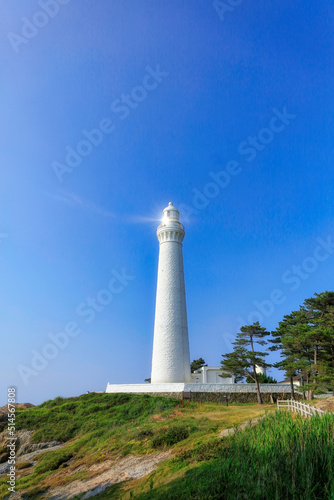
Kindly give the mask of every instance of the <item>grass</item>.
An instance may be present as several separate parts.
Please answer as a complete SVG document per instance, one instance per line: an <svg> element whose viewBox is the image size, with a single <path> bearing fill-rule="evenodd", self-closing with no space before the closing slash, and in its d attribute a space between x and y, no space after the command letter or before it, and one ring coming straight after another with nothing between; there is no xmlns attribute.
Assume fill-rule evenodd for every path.
<svg viewBox="0 0 334 500"><path fill-rule="evenodd" d="M116 491L114 487L96 497L96 500L117 498L147 500L183 499L204 500L222 499L231 500L247 499L252 500L280 499L321 500L334 498L334 451L333 447L334 427L334 415L327 415L323 418L315 417L308 419L290 413L276 412L261 420L256 427L250 427L222 440L215 439L182 453L167 464L162 464L159 470L139 482L129 485L130 491L123 490L123 496L114 496ZM177 477L170 480L172 470Z"/></svg>
<svg viewBox="0 0 334 500"><path fill-rule="evenodd" d="M188 438L190 433L189 428L185 425L179 425L177 426L172 426L159 430L154 436L152 440L152 447L157 448L166 446L170 447L179 442L184 440Z"/></svg>
<svg viewBox="0 0 334 500"><path fill-rule="evenodd" d="M164 449L172 448L175 458L166 462L149 478L122 483L114 487L115 493L105 493L120 498L125 495L129 498L128 487L133 489L132 495L149 493L159 495L167 482L173 484L185 477L191 469L196 470L198 464L216 459L221 440L217 438L219 430L233 426L250 418L256 417L264 413L265 409L274 409L268 405L263 407L253 404L223 406L215 403L202 404L185 402L168 398L145 395L117 394L96 394L92 393L75 398L50 400L37 407L17 410L16 415L17 429L26 429L34 431L32 438L34 442L57 441L64 443L63 447L54 451L45 451L36 457L37 463L33 468L28 464L18 467L17 491L23 492L27 498L40 498L44 492L54 487L67 484L75 479L91 477L94 473L89 471L89 466L108 460L115 461L129 454L142 455L151 454ZM0 499L8 495L6 478L2 477L0 481Z"/></svg>

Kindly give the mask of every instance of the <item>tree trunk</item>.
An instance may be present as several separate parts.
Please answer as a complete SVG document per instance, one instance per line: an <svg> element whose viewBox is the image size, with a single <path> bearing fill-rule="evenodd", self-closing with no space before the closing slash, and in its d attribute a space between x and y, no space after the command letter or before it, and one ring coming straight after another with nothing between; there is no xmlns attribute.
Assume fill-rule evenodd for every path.
<svg viewBox="0 0 334 500"><path fill-rule="evenodd" d="M315 388L316 386L316 377L318 372L317 371L317 355L318 347L316 343L314 353L314 377L313 381ZM312 398L313 400L313 397Z"/></svg>
<svg viewBox="0 0 334 500"><path fill-rule="evenodd" d="M304 385L305 385L304 380L304 375L301 375L300 382L302 389L303 395L303 399L306 400L305 390Z"/></svg>
<svg viewBox="0 0 334 500"><path fill-rule="evenodd" d="M261 395L259 383L256 376L255 375L255 379L257 395L258 404L263 404L262 397Z"/></svg>
<svg viewBox="0 0 334 500"><path fill-rule="evenodd" d="M295 395L293 381L293 377L290 377L291 394L291 399L295 400Z"/></svg>
<svg viewBox="0 0 334 500"><path fill-rule="evenodd" d="M257 365L253 364L253 370L256 387L258 404L263 404L261 394L258 380L256 370L256 366ZM253 338L254 337L250 336L250 339L251 349L254 354Z"/></svg>

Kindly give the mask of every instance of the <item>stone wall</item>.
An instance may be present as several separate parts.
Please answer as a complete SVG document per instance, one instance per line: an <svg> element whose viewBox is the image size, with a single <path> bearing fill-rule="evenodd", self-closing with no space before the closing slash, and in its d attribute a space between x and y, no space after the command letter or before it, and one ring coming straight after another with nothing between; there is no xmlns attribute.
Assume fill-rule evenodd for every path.
<svg viewBox="0 0 334 500"><path fill-rule="evenodd" d="M239 392L235 393L227 392L229 393L219 392L192 392L188 393L180 392L150 392L149 394L153 396L160 396L194 402L198 402L202 403L207 402L219 403L223 404L230 403L257 403L257 394L250 392L246 393ZM291 399L291 393L279 393L261 392L263 403L275 403L279 400L284 400ZM302 395L296 394L296 400L302 400ZM148 394L143 392L135 394Z"/></svg>
<svg viewBox="0 0 334 500"><path fill-rule="evenodd" d="M251 392L245 393L240 392L232 393L231 392L225 393L220 392L218 393L208 393L194 392L190 394L189 399L187 393L185 399L187 399L193 402L212 402L225 404L228 403L257 403L257 397L256 393ZM279 393L261 392L262 399L264 403L275 403L279 400L283 400L291 399L291 393L283 392Z"/></svg>

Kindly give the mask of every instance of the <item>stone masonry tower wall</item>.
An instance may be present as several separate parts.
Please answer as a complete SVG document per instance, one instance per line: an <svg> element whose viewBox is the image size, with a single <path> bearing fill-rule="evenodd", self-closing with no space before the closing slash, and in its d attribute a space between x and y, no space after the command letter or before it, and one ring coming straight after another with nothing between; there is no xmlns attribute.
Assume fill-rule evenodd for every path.
<svg viewBox="0 0 334 500"><path fill-rule="evenodd" d="M170 383L191 382L189 345L183 261L182 248L182 243L185 233L183 225L179 221L179 212L170 202L168 207L163 212L163 219L157 230L157 234L159 242L159 259L155 317L151 383Z"/></svg>

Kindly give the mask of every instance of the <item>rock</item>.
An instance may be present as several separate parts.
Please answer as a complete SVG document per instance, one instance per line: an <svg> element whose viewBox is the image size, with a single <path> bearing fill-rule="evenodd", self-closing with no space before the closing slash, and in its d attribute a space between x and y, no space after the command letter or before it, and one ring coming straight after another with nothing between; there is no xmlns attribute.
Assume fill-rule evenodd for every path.
<svg viewBox="0 0 334 500"><path fill-rule="evenodd" d="M91 466L88 470L93 471L106 467L106 469L98 475L90 479L82 480L77 480L65 486L59 486L48 492L48 500L64 500L69 499L84 493L82 499L86 499L96 495L102 492L109 487L114 484L134 478L141 478L155 470L158 463L171 457L171 450L162 452L143 456L136 456L130 455L112 464L109 460L100 464Z"/></svg>
<svg viewBox="0 0 334 500"><path fill-rule="evenodd" d="M58 449L65 445L58 441L45 442L43 443L31 443L31 438L33 431L24 430L20 430L16 432L17 441L16 442L16 463L27 462L31 462L32 464L36 463L31 460L41 452L45 450L50 450L50 451ZM4 474L9 470L9 466L6 459L6 461L0 464L0 476ZM7 440L8 436L6 431L0 433L0 442L1 446L5 446L7 444Z"/></svg>

